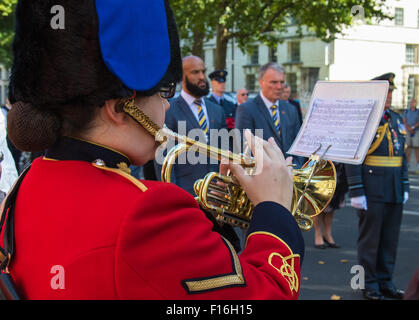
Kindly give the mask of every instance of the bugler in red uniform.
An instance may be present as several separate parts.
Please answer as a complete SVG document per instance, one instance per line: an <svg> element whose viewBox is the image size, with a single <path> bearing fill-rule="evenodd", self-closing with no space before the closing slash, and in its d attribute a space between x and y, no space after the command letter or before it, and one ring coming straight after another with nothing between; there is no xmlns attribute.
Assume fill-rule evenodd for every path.
<svg viewBox="0 0 419 320"><path fill-rule="evenodd" d="M300 264L303 247L300 231L294 219L288 211L278 204L265 202L256 207L250 233L244 251L238 256L231 244L217 233L211 231L212 225L199 208L193 197L173 184L137 180L116 166L129 161L120 154L99 146L75 139L62 138L60 143L43 158L36 159L21 185L16 202L15 222L16 253L10 267L11 273L20 293L27 299L297 299L300 286ZM271 233L261 225L268 223L267 219L277 234ZM69 159L70 155L74 160L60 161L56 159Z"/></svg>
<svg viewBox="0 0 419 320"><path fill-rule="evenodd" d="M297 299L300 287L300 268L304 247L301 231L289 211L277 202L262 201L255 207L244 251L239 256L228 241L212 230L213 225L199 208L193 197L175 185L157 182L135 180L129 173L130 157L137 166L149 161L156 148L155 140L120 107L119 101L130 101L161 126L164 122L164 112L174 87L181 77L180 51L176 28L167 0L131 0L128 8L122 0L86 1L61 0L66 18L65 31L50 28L52 0L19 0L17 8L17 26L11 82L10 99L13 105L8 117L8 132L19 149L31 151L47 150L45 157L38 158L8 198L5 230L7 242L0 241L3 250L0 255L1 271L9 271L21 298L30 299ZM280 158L280 165L270 167L287 171L284 159ZM278 154L272 146L265 146L275 158ZM131 97L136 90L139 97L136 101Z"/></svg>

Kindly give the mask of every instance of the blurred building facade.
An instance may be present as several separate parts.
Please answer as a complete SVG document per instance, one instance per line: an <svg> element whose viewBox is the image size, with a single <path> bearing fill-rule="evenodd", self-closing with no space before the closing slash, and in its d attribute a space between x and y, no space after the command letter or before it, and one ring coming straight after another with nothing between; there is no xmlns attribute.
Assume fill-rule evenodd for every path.
<svg viewBox="0 0 419 320"><path fill-rule="evenodd" d="M0 104L3 105L5 104L5 101L8 95L9 74L8 70L4 67L5 66L0 65Z"/></svg>
<svg viewBox="0 0 419 320"><path fill-rule="evenodd" d="M392 72L396 74L395 83L398 89L393 93L393 106L397 109L405 109L410 99L419 95L419 0L388 0L386 4L390 15L394 15L394 19L368 24L362 19L362 12L358 15L354 26L346 29L344 35L338 36L336 40L327 44L306 31L301 39L297 34L297 28L290 23L287 34L283 34L281 43L273 50L263 45L255 43L252 54L242 53L232 40L229 44L226 65L229 72L229 78L227 84L227 91L236 91L240 88L245 87L252 92L258 92L257 70L260 66L270 61L276 61L285 67L287 74L287 81L291 84L292 92L301 100L303 107L307 107L315 84L319 80L368 80L387 72ZM205 44L205 59L209 73L214 69L215 40Z"/></svg>

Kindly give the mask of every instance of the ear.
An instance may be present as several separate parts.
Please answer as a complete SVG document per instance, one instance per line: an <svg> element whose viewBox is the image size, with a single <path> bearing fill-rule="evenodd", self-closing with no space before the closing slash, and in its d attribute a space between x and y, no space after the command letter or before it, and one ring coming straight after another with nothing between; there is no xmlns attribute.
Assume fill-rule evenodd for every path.
<svg viewBox="0 0 419 320"><path fill-rule="evenodd" d="M121 125L125 123L128 118L128 116L125 112L118 110L117 106L119 100L115 99L111 99L106 101L102 109L102 113L108 121L109 121L115 124Z"/></svg>

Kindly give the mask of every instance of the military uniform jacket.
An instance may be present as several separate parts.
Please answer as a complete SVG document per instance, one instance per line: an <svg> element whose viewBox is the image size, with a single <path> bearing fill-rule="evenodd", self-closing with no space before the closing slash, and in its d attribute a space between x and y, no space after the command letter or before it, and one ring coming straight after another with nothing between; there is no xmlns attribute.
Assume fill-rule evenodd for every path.
<svg viewBox="0 0 419 320"><path fill-rule="evenodd" d="M208 100L214 103L219 105L223 108L226 118L226 124L228 129L230 130L235 128L235 117L236 113L237 105L224 98L220 100L220 104L212 94L205 100Z"/></svg>
<svg viewBox="0 0 419 320"><path fill-rule="evenodd" d="M380 124L375 137L371 145L363 164L361 165L346 165L346 171L349 188L349 197L355 197L365 195L370 201L392 203L402 203L404 192L409 192L409 187L407 163L404 151L405 139L405 134L402 117L393 111L389 110L387 114Z"/></svg>
<svg viewBox="0 0 419 320"><path fill-rule="evenodd" d="M36 159L22 182L17 196L15 208L15 229L16 251L9 268L20 295L27 299L298 299L300 284L300 269L304 248L301 232L290 212L277 203L264 202L256 206L245 249L240 255L235 252L230 243L211 230L212 224L205 216L192 196L180 188L172 184L153 181L140 181L133 178L127 173L127 158L119 153L88 142L65 138L42 158Z"/></svg>

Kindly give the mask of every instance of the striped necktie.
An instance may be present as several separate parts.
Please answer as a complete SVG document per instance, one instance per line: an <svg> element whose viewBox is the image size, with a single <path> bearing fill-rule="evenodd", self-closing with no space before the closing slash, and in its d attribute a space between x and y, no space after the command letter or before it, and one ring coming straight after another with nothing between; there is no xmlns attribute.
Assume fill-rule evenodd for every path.
<svg viewBox="0 0 419 320"><path fill-rule="evenodd" d="M198 115L200 128L206 133L208 132L208 127L205 115L205 113L202 107L203 103L201 99L196 99L194 102L198 109Z"/></svg>
<svg viewBox="0 0 419 320"><path fill-rule="evenodd" d="M274 124L278 134L280 135L280 125L278 113L278 107L276 105L272 105L271 108L272 112L272 116Z"/></svg>

